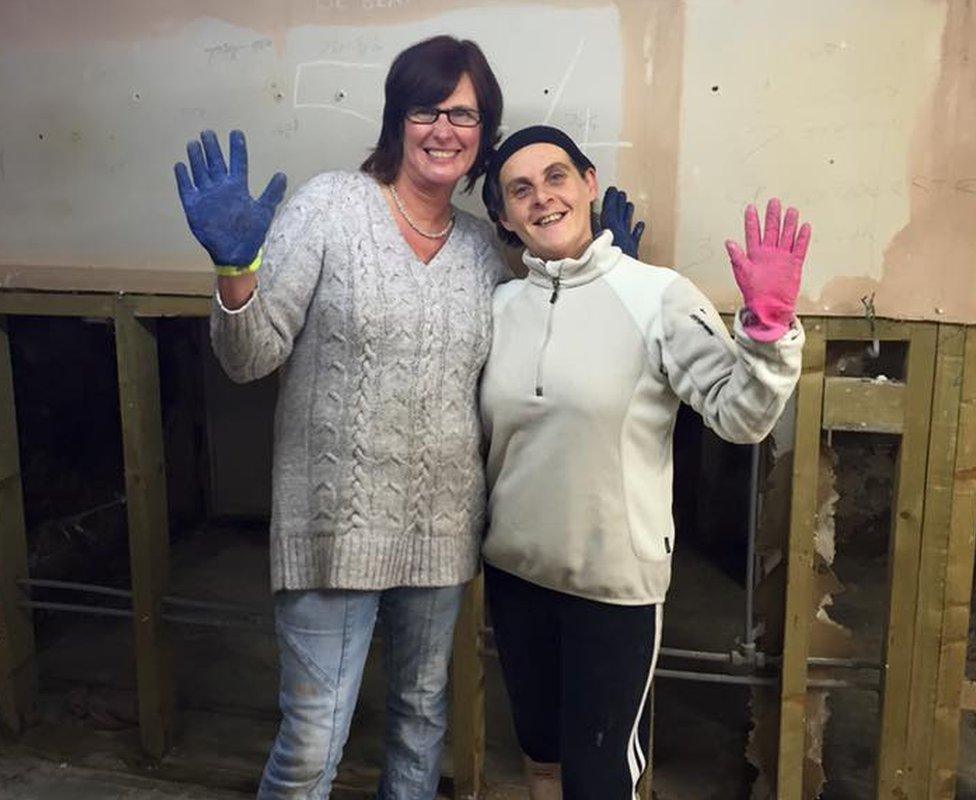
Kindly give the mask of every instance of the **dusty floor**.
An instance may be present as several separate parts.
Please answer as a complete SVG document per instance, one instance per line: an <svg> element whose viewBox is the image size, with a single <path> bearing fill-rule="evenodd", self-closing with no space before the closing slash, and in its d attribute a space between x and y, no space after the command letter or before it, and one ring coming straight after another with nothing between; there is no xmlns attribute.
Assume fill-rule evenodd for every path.
<svg viewBox="0 0 976 800"><path fill-rule="evenodd" d="M175 746L164 762L151 772L139 758L136 733L131 724L134 681L129 626L125 620L60 615L38 620L43 723L16 743L0 742L0 797L21 800L75 798L226 798L251 796L276 725L276 655L270 630L241 630L181 625L174 627L174 661L181 708ZM748 797L753 771L742 758L749 727L748 688L659 679L656 690L655 793L659 800L735 800ZM268 611L265 545L260 529L210 526L179 538L172 551L171 593L178 596L240 602ZM740 633L743 593L737 582L690 547L677 548L673 592L666 612L665 645L727 651ZM827 742L828 800L870 797L877 698L867 691L835 693ZM363 691L338 782L346 786L366 787L375 779L382 756L383 683L377 642L367 668ZM519 777L519 757L495 660L487 659L487 772L491 786L490 800L525 800ZM838 563L838 570L849 589L837 612L872 648L881 628L883 565ZM959 798L976 798L976 726L971 718L964 721L964 759L970 772L960 782ZM336 790L335 799L369 797L364 791ZM685 669L695 665L662 662L662 666ZM451 774L449 756L443 770Z"/></svg>
<svg viewBox="0 0 976 800"><path fill-rule="evenodd" d="M16 757L0 755L0 787L3 797L19 800L137 800L236 800L246 795L187 784L153 779L118 771L76 767L64 762L53 762L29 756Z"/></svg>

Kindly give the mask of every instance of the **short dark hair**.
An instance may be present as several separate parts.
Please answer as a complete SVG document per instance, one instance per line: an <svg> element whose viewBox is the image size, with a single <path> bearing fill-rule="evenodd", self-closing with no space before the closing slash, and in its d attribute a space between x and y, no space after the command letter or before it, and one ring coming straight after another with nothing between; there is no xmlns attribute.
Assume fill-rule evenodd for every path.
<svg viewBox="0 0 976 800"><path fill-rule="evenodd" d="M403 156L404 123L407 112L412 108L435 105L451 94L464 73L469 76L474 87L481 116L481 126L479 152L468 174L464 190L470 193L476 181L484 172L494 147L500 137L498 131L503 111L502 94L496 78L480 48L472 41L441 35L417 43L400 52L392 63L385 81L385 99L382 127L377 144L359 169L386 184L393 183L399 171Z"/></svg>
<svg viewBox="0 0 976 800"><path fill-rule="evenodd" d="M502 164L497 164L497 168L487 170L482 191L482 198L490 219L495 223L499 238L505 243L514 247L524 246L522 240L513 232L505 228L501 222L501 218L504 213L504 200L500 183L500 171ZM576 149L577 155L570 151L566 152L582 178L587 171L595 168L592 163ZM599 229L599 222L591 211L591 226L595 234Z"/></svg>

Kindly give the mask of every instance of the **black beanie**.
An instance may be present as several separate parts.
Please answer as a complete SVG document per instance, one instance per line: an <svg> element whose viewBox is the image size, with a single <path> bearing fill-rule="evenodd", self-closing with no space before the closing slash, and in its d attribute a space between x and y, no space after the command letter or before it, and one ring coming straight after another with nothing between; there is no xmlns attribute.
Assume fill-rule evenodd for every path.
<svg viewBox="0 0 976 800"><path fill-rule="evenodd" d="M482 198L491 219L497 223L500 211L501 193L498 184L500 170L506 161L517 151L527 146L538 143L548 143L560 147L567 153L574 164L581 173L594 168L592 163L582 152L573 140L564 132L554 127L543 125L534 125L519 130L507 137L493 153L489 160L482 190Z"/></svg>

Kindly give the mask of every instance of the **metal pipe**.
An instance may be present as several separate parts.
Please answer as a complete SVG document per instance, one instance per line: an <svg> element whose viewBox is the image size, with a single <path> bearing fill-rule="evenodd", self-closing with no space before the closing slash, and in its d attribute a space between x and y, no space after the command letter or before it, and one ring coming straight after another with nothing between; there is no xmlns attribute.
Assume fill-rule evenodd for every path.
<svg viewBox="0 0 976 800"><path fill-rule="evenodd" d="M25 600L18 603L21 607L92 615L130 618L134 615L132 609L119 609L108 607L43 601ZM225 620L212 617L165 614L160 615L163 620L171 623L228 628L263 629L271 631L270 618L255 618L249 621L239 620Z"/></svg>
<svg viewBox="0 0 976 800"><path fill-rule="evenodd" d="M55 580L29 578L31 579L18 579L18 585L28 588L34 587L60 589L113 596L131 598L132 591L84 583Z"/></svg>
<svg viewBox="0 0 976 800"><path fill-rule="evenodd" d="M727 653L700 651L665 647L661 647L658 655L691 660L719 663L732 663L732 657L731 653Z"/></svg>
<svg viewBox="0 0 976 800"><path fill-rule="evenodd" d="M696 682L700 682L770 687L780 685L777 677L751 675L731 675L723 673L706 673L690 671L659 669L655 669L655 678L686 680ZM828 679L810 680L807 685L812 688L856 689L879 691L880 686L875 682L852 681Z"/></svg>
<svg viewBox="0 0 976 800"><path fill-rule="evenodd" d="M750 685L773 686L778 685L778 679L774 677L767 677L751 675L732 675L720 673L703 673L691 671L674 670L657 668L654 674L655 678L673 679L712 683Z"/></svg>
<svg viewBox="0 0 976 800"><path fill-rule="evenodd" d="M25 608L50 610L88 614L99 616L128 617L130 618L134 615L131 609L118 609L106 607L51 602L43 601L23 600L17 604Z"/></svg>
<svg viewBox="0 0 976 800"><path fill-rule="evenodd" d="M755 572L755 550L758 522L759 472L761 444L756 443L751 448L751 457L748 514L747 559L746 567L745 630L744 644L748 652L755 649L754 630L754 594Z"/></svg>
<svg viewBox="0 0 976 800"><path fill-rule="evenodd" d="M120 589L93 584L55 580L27 578L16 581L20 586L28 588L34 587L58 589L104 595L131 598L133 593L129 590ZM162 598L163 603L168 605L218 611L267 618L268 614L261 610L241 604L237 604L196 600L169 595Z"/></svg>
<svg viewBox="0 0 976 800"><path fill-rule="evenodd" d="M196 600L174 596L165 596L162 603L175 606L240 614L248 618L247 622L221 619L203 616L190 616L165 613L161 615L164 620L176 623L217 627L270 628L271 618L265 611L245 605ZM83 592L131 599L132 591L92 584L55 580L30 578L17 580L17 584L23 587L49 588ZM19 603L23 607L107 616L132 616L132 609L116 609L99 606L26 600ZM735 652L719 652L663 647L659 650L660 656L713 663L735 664ZM853 669L881 669L881 665L870 660L850 658L809 657L807 661L808 666L816 666ZM809 686L849 686L846 682L821 679L808 681ZM770 664L780 664L782 656L763 656ZM495 648L483 648L483 654L497 656Z"/></svg>
<svg viewBox="0 0 976 800"><path fill-rule="evenodd" d="M735 651L730 653L690 650L662 647L659 652L663 656L699 661L719 663L736 663L734 657ZM807 662L809 667L826 667L852 669L880 669L881 665L870 660L850 658L808 657ZM755 655L770 664L779 665L782 660L781 656L768 656L757 650Z"/></svg>
<svg viewBox="0 0 976 800"><path fill-rule="evenodd" d="M874 661L866 659L854 658L816 657L808 657L807 661L807 665L811 667L826 667L852 669L867 669L878 670L882 669L882 665ZM766 659L770 664L779 665L782 661L782 655L766 656Z"/></svg>

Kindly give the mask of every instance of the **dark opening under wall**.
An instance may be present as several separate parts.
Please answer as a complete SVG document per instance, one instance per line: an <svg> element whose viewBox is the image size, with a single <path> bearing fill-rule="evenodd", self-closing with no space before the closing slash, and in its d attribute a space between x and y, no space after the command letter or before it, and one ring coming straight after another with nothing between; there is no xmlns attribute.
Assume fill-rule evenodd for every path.
<svg viewBox="0 0 976 800"><path fill-rule="evenodd" d="M128 561L113 329L102 320L10 317L32 575L128 587ZM171 594L247 604L270 617L265 520L233 504L243 499L260 509L267 486L274 378L258 386L237 387L222 376L209 351L204 320L162 319L157 322L171 536ZM743 636L750 449L719 442L688 409L681 409L675 443L675 512L677 527L673 581L665 616L665 647L731 652ZM181 727L174 759L212 773L214 784L251 791L276 725L276 655L270 625L247 632L172 625ZM748 687L659 679L656 684L655 787L659 799L749 798L756 772L744 757L752 713ZM836 433L831 437L837 484L835 572L846 590L838 594L830 614L851 629L873 658L882 620L892 469L898 444L888 437ZM42 685L59 696L56 709L99 731L106 725L132 726L131 622L37 613ZM868 692L831 692L824 750L828 798L858 797L869 782L876 740L876 698ZM343 774L348 782L374 775L382 759L383 682L379 642L369 663ZM498 786L519 784L519 760L496 661L486 659L488 694L488 777ZM660 667L697 670L700 663L661 659ZM233 450L244 441L251 450Z"/></svg>

